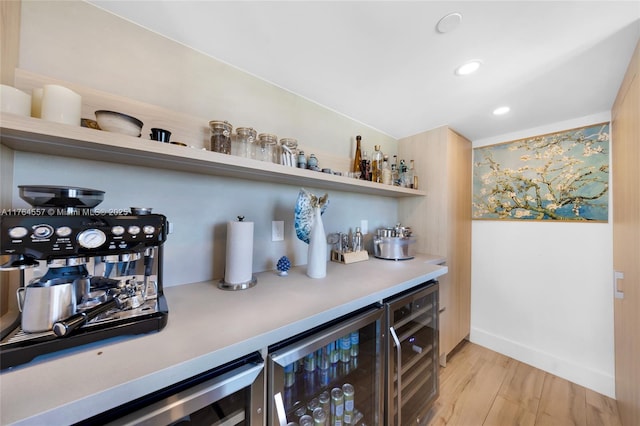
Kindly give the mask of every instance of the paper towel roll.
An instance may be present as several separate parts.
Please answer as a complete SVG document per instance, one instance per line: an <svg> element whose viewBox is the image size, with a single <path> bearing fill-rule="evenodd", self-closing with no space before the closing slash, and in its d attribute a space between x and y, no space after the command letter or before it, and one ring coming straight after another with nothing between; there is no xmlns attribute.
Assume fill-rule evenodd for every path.
<svg viewBox="0 0 640 426"><path fill-rule="evenodd" d="M235 221L233 222L228 222L227 229L225 281L230 284L239 284L249 282L252 278L253 244L253 236L254 222Z"/></svg>

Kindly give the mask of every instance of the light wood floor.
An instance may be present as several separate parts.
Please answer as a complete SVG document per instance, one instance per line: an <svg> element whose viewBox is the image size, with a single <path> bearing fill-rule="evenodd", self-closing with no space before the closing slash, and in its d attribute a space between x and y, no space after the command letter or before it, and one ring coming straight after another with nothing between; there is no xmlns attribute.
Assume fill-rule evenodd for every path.
<svg viewBox="0 0 640 426"><path fill-rule="evenodd" d="M424 424L431 426L442 425L465 426L509 426L513 425L532 426L563 426L567 425L588 426L621 426L615 401L607 397L525 364L477 345L466 342L450 357L446 367L440 369L440 395Z"/></svg>

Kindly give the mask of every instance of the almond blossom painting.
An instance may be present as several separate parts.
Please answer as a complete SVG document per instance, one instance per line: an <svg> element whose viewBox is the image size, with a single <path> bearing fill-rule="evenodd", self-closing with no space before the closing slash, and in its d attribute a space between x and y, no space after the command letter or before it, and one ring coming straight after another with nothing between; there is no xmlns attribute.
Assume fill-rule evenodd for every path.
<svg viewBox="0 0 640 426"><path fill-rule="evenodd" d="M473 176L473 219L511 220L592 221L605 223L608 219L609 162L609 122L595 125L474 149Z"/></svg>

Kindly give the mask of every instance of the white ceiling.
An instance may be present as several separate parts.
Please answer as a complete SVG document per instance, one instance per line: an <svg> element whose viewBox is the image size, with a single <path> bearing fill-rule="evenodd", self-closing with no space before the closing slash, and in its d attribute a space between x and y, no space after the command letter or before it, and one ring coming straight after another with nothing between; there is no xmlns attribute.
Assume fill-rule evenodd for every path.
<svg viewBox="0 0 640 426"><path fill-rule="evenodd" d="M496 1L409 1L285 1L135 1L89 0L95 5L352 118L397 138L408 136L446 123L470 139L475 140L610 110L640 33L640 1ZM438 20L452 11L463 15L462 23L452 31L442 34L435 30ZM454 75L454 68L472 59L479 59L484 64L476 74L464 77ZM493 108L508 104L512 111L504 117L492 116Z"/></svg>

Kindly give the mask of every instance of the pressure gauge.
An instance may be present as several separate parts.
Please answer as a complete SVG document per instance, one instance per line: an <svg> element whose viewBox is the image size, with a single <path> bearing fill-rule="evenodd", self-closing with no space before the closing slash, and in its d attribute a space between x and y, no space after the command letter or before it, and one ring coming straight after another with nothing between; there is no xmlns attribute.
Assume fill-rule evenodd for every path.
<svg viewBox="0 0 640 426"><path fill-rule="evenodd" d="M90 249L94 249L99 247L106 242L106 236L104 232L98 229L87 229L78 234L78 242L82 247Z"/></svg>

